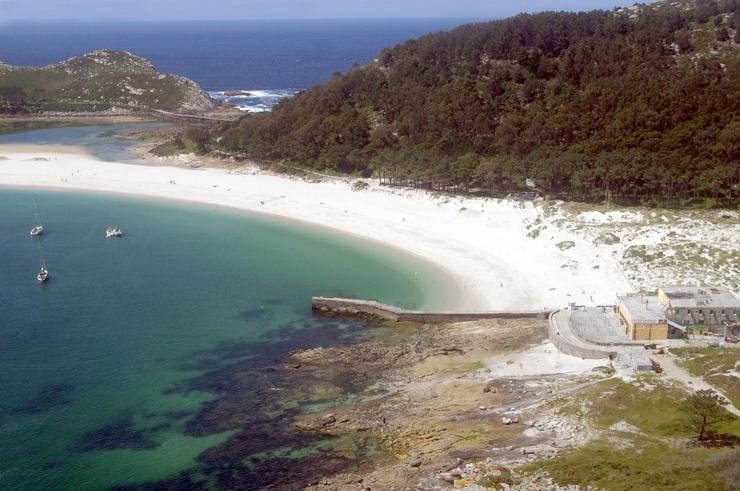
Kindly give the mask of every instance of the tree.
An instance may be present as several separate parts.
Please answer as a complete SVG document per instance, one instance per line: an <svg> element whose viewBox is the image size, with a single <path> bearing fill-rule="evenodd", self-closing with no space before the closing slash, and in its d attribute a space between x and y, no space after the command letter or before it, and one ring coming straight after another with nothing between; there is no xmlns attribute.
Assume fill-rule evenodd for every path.
<svg viewBox="0 0 740 491"><path fill-rule="evenodd" d="M714 391L709 389L698 391L690 396L684 401L683 408L688 414L688 423L689 428L698 434L697 441L703 441L714 425L728 418L728 414L723 407L728 404L726 400Z"/></svg>
<svg viewBox="0 0 740 491"><path fill-rule="evenodd" d="M194 126L187 129L185 133L185 138L190 141L196 146L198 153L204 153L207 151L207 147L210 140L210 136L209 132L206 128L199 126Z"/></svg>
<svg viewBox="0 0 740 491"><path fill-rule="evenodd" d="M16 112L23 107L26 101L26 92L22 87L14 86L0 86L0 112Z"/></svg>
<svg viewBox="0 0 740 491"><path fill-rule="evenodd" d="M693 47L688 32L685 30L675 32L674 39L679 49L679 53L686 53L692 51Z"/></svg>

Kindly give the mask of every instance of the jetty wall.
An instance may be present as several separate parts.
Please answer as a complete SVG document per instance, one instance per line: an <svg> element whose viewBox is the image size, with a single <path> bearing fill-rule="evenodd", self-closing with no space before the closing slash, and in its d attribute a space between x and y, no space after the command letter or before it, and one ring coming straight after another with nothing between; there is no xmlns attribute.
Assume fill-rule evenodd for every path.
<svg viewBox="0 0 740 491"><path fill-rule="evenodd" d="M313 312L361 316L367 316L395 322L438 323L452 323L491 319L517 319L526 318L545 319L553 312L548 310L534 311L524 310L520 311L458 312L448 312L409 310L386 304L373 300L364 300L337 298L312 297L312 308Z"/></svg>

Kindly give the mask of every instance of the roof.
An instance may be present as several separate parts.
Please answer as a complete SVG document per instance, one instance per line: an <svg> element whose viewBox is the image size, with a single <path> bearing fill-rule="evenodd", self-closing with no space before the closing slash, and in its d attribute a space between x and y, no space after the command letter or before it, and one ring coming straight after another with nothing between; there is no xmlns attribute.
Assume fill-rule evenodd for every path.
<svg viewBox="0 0 740 491"><path fill-rule="evenodd" d="M639 324L657 324L666 321L666 316L664 311L664 307L657 295L626 294L617 296L618 299L629 313L632 323Z"/></svg>
<svg viewBox="0 0 740 491"><path fill-rule="evenodd" d="M740 309L740 301L728 289L720 287L677 286L669 286L660 289L670 300L672 308L688 308L703 307Z"/></svg>

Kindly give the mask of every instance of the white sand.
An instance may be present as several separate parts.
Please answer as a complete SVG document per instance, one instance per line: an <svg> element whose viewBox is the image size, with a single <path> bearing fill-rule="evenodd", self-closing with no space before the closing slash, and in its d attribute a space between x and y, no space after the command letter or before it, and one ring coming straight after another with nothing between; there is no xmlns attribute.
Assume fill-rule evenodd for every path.
<svg viewBox="0 0 740 491"><path fill-rule="evenodd" d="M591 372L595 367L607 365L608 360L597 360L583 359L562 353L550 342L520 352L512 353L502 356L493 357L485 362L487 368L491 370L489 377L494 378L528 377L558 374L574 374Z"/></svg>
<svg viewBox="0 0 740 491"><path fill-rule="evenodd" d="M539 210L530 203L509 200L467 199L432 195L422 191L392 190L372 184L367 191L353 192L350 183L343 181L312 183L259 173L255 170L228 171L213 169L188 169L99 162L84 156L24 148L22 153L7 146L0 150L0 185L34 186L134 194L212 204L269 214L324 226L389 245L420 256L441 267L456 278L464 293L461 309L539 309L564 306L570 301L586 305L612 303L615 293L631 289L616 265L586 240L542 222ZM527 235L535 224L541 231L536 240ZM556 245L571 240L576 246L563 251Z"/></svg>

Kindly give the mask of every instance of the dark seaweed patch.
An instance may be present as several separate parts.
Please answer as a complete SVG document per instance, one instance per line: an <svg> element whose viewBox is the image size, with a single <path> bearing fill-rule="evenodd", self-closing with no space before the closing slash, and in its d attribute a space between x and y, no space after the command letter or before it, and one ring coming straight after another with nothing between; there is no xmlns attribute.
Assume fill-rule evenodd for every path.
<svg viewBox="0 0 740 491"><path fill-rule="evenodd" d="M220 489L238 489L242 490L273 489L284 491L291 491L303 489L307 486L317 482L320 476L330 475L342 472L352 466L352 461L344 457L328 454L310 456L299 459L270 459L248 467L242 464L225 466L213 469L216 480L216 486Z"/></svg>
<svg viewBox="0 0 740 491"><path fill-rule="evenodd" d="M240 340L221 344L212 349L194 352L180 368L184 370L201 369L201 374L171 389L167 392L186 394L194 391L212 393L216 398L203 404L185 426L185 434L196 437L236 430L225 442L204 451L198 458L197 475L208 480L208 488L231 489L300 489L314 482L318 477L356 469L359 461L330 451L332 437L293 430L291 423L305 405L327 403L312 393L312 389L318 384L333 385L343 394L364 388L365 380L359 379L354 371L340 368L334 371L295 370L284 367L285 357L293 350L349 344L377 325L371 321L317 317L281 325L253 341ZM203 484L182 475L174 480L146 484L136 489L198 489ZM285 449L308 449L302 457L286 458L275 451Z"/></svg>
<svg viewBox="0 0 740 491"><path fill-rule="evenodd" d="M125 485L112 488L111 491L194 491L205 490L211 488L205 481L196 479L195 474L192 470L181 472L176 478L139 485Z"/></svg>
<svg viewBox="0 0 740 491"><path fill-rule="evenodd" d="M50 384L43 388L38 395L29 401L24 405L16 409L14 413L21 414L36 414L45 412L60 408L72 402L71 394L75 388L69 384Z"/></svg>
<svg viewBox="0 0 740 491"><path fill-rule="evenodd" d="M268 309L264 308L264 306L260 306L259 308L252 309L245 311L240 316L245 320L250 323L264 323L270 321L274 316L274 312Z"/></svg>
<svg viewBox="0 0 740 491"><path fill-rule="evenodd" d="M149 431L141 431L134 428L132 420L128 418L85 433L71 450L77 452L85 452L97 450L131 449L138 450L143 450L156 448L160 445L148 436Z"/></svg>

